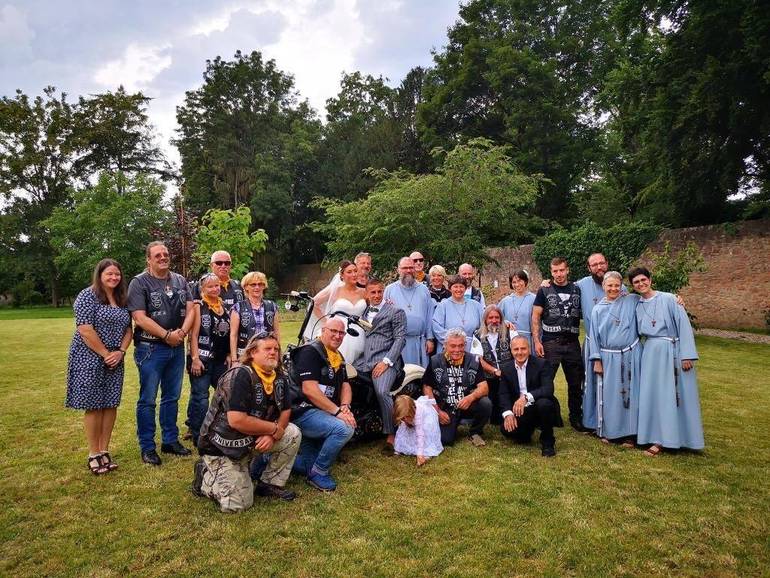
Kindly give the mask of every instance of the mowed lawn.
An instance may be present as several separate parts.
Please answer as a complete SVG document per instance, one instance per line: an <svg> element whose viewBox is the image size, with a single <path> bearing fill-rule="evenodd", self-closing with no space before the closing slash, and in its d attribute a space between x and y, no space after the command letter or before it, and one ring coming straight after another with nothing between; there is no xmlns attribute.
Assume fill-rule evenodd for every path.
<svg viewBox="0 0 770 578"><path fill-rule="evenodd" d="M698 366L707 446L705 453L682 453L650 458L638 451L603 445L595 438L564 429L557 430L557 458L541 459L538 446L514 447L489 427L486 448L474 449L464 440L419 470L411 458L381 456L378 444L349 447L334 470L340 486L335 494L322 495L293 477L288 485L300 494L294 503L271 502L258 498L253 509L240 515L221 515L213 503L190 494L193 459L165 459L161 469L141 464L134 431L137 376L131 353L112 452L121 469L97 478L86 469L81 413L63 408L67 352L73 329L72 319L5 319L0 321L0 570L1 576L79 575L102 576L144 575L223 576L619 576L642 575L712 576L767 575L770 571L770 433L770 347L710 338L697 339L701 358ZM185 383L178 424L183 427L189 386ZM564 385L560 372L558 395L566 409ZM296 323L286 324L283 334L296 333Z"/></svg>

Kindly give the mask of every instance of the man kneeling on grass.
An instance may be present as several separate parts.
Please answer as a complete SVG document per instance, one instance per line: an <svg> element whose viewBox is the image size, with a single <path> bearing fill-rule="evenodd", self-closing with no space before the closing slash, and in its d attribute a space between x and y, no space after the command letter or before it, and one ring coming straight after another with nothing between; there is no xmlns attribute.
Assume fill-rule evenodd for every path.
<svg viewBox="0 0 770 578"><path fill-rule="evenodd" d="M215 395L200 431L198 447L201 457L195 465L192 490L195 495L216 500L222 512L239 512L252 507L255 492L261 496L277 498L289 501L294 499L295 493L284 489L301 442L300 429L289 422L291 410L290 405L289 382L280 365L280 345L272 333L261 332L251 338L239 360L241 364L227 371L219 381ZM253 448L257 453L270 455L255 488L249 474L249 463ZM262 456L257 454L253 459L261 460Z"/></svg>
<svg viewBox="0 0 770 578"><path fill-rule="evenodd" d="M446 447L454 444L461 419L471 418L472 422L469 433L471 443L477 447L484 446L485 442L482 437L484 426L489 422L492 409L492 405L488 397L488 387L478 356L465 352L466 334L462 328L454 328L447 331L443 352L433 355L424 374L423 389L424 395L437 401L435 407L438 414L441 434L441 444Z"/></svg>

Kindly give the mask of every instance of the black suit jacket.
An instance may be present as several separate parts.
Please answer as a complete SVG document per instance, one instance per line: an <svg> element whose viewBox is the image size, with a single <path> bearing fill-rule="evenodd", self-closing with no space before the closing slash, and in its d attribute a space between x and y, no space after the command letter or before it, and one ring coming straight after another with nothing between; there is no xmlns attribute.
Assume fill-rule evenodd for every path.
<svg viewBox="0 0 770 578"><path fill-rule="evenodd" d="M547 360L534 356L530 356L527 362L526 373L526 388L536 401L541 398L548 398L555 402L558 416L560 414L560 408L557 400L554 395L553 374L552 368ZM519 381L514 362L502 365L499 389L499 402L501 411L508 411L512 409L514 403L520 396Z"/></svg>

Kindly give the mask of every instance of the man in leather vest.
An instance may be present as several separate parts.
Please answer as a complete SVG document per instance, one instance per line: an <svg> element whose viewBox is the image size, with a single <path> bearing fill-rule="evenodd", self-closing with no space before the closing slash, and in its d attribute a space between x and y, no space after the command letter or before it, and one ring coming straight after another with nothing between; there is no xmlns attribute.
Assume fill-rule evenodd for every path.
<svg viewBox="0 0 770 578"><path fill-rule="evenodd" d="M222 512L239 512L252 507L254 494L289 501L294 499L295 493L284 489L300 445L301 434L298 428L289 422L291 410L288 378L279 366L280 348L278 341L272 334L264 332L252 337L239 360L241 364L227 371L220 380L214 397L200 431L198 446L201 457L195 465L192 490L195 495L210 498L218 503ZM249 465L253 451L269 457L255 488L250 475Z"/></svg>
<svg viewBox="0 0 770 578"><path fill-rule="evenodd" d="M485 445L482 435L484 427L489 421L492 409L492 404L488 397L488 386L477 356L465 352L466 336L462 328L453 328L448 330L445 340L444 351L433 356L424 375L423 388L424 396L435 398L441 432L441 441L444 446L452 446L456 439L458 427L462 419L469 418L473 420L469 433L471 443L477 447Z"/></svg>
<svg viewBox="0 0 770 578"><path fill-rule="evenodd" d="M148 244L146 250L147 269L132 279L129 285L127 305L135 324L134 335L134 355L139 374L140 389L137 404L137 435L143 462L156 466L161 466L161 460L156 451L155 435L155 408L158 389L161 393L159 419L162 432L161 452L187 457L192 453L179 442L179 431L177 425L178 401L180 396L185 362L184 341L191 329L194 319L192 312L193 304L186 280L180 275L169 270L170 259L167 247L159 240Z"/></svg>
<svg viewBox="0 0 770 578"><path fill-rule="evenodd" d="M499 404L498 388L502 369L505 365L512 363L512 356L510 344L511 337L510 333L512 326L504 318L502 311L495 305L488 305L484 311L480 328L475 334L481 344L483 353L479 360L486 378L489 391L488 396L492 404L492 414L490 420L492 424L499 425L502 421L502 410Z"/></svg>
<svg viewBox="0 0 770 578"><path fill-rule="evenodd" d="M230 255L227 251L217 250L211 255L210 262L210 271L220 280L221 290L220 296L224 305L226 310L230 311L234 304L243 301L245 297L240 283L236 280L230 278L232 267L232 260ZM201 295L199 283L193 283L193 299L197 300L201 299Z"/></svg>
<svg viewBox="0 0 770 578"><path fill-rule="evenodd" d="M485 299L483 294L480 289L472 285L476 275L476 271L474 266L468 263L463 263L458 269L458 274L465 280L467 287L465 295L466 300L468 299L472 299L481 303L483 309L486 307Z"/></svg>
<svg viewBox="0 0 770 578"><path fill-rule="evenodd" d="M584 367L579 340L580 323L582 315L581 302L581 290L576 284L569 281L569 267L564 257L555 257L550 264L552 283L547 287L540 287L535 298L532 315L532 334L536 355L545 358L551 365L554 379L559 366L562 366L567 383L569 415L570 424L576 431L585 431L582 422L582 403Z"/></svg>

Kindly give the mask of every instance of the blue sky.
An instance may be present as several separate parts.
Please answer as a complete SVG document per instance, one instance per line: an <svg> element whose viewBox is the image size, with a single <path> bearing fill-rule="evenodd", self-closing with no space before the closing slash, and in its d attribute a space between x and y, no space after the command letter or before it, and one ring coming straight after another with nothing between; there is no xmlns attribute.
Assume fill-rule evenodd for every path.
<svg viewBox="0 0 770 578"><path fill-rule="evenodd" d="M220 0L216 1L190 0L17 0L8 2L0 0L0 94L11 96L18 88L31 95L40 94L45 86L53 85L75 98L79 95L113 90L122 84L129 90L140 90L153 99L149 113L163 147L177 160L168 143L175 129L175 106L182 101L185 91L200 85L206 59L216 57L230 58L238 48L244 52L259 50L268 58L274 58L280 69L294 76L297 89L322 114L325 101L338 93L341 73L359 70L365 74L383 75L396 85L412 66L432 64L431 49L441 49L446 43L446 30L457 20L458 0Z"/></svg>

